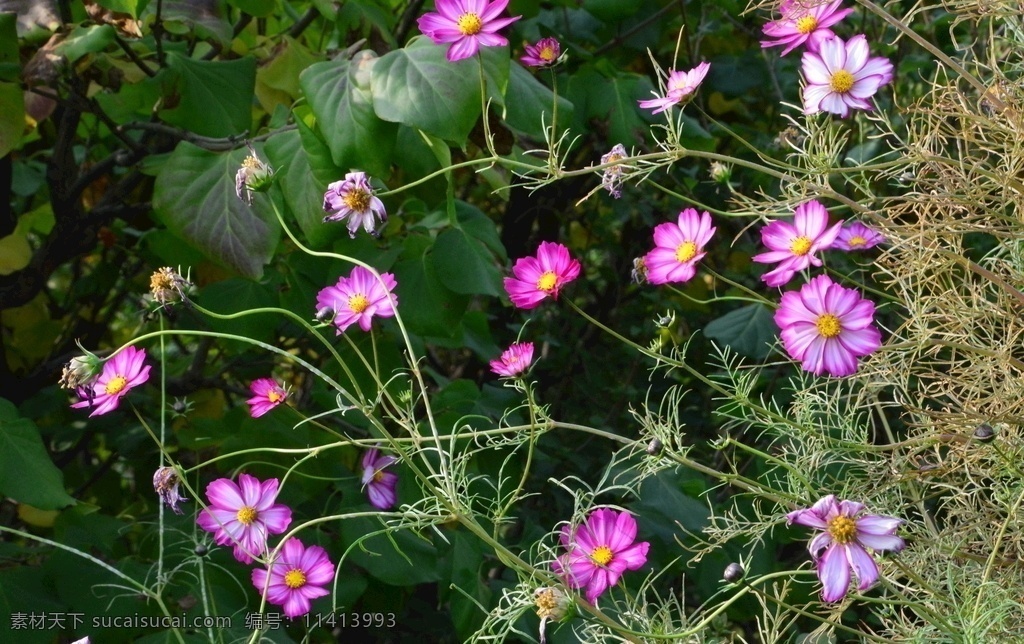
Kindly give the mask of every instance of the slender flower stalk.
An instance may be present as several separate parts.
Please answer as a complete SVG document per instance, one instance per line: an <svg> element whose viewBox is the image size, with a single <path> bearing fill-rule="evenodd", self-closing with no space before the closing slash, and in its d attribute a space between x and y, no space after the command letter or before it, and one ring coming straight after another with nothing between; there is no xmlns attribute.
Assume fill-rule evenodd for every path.
<svg viewBox="0 0 1024 644"><path fill-rule="evenodd" d="M418 19L419 30L437 44L451 43L446 55L448 62L454 62L471 57L478 52L481 46L494 47L508 45L508 40L495 32L519 20L521 16L502 18L497 17L506 9L509 0L437 0L435 4L436 12L426 13Z"/></svg>
<svg viewBox="0 0 1024 644"><path fill-rule="evenodd" d="M279 554L271 563L267 569L254 569L251 574L252 583L269 603L283 607L284 615L292 620L311 611L311 600L331 594L326 587L334 581L335 568L324 549L318 546L304 547L301 541L294 537L287 540L281 547Z"/></svg>
<svg viewBox="0 0 1024 644"><path fill-rule="evenodd" d="M769 286L776 287L787 284L796 272L802 271L812 265L821 266L823 261L815 255L819 251L830 248L842 228L842 221L829 228L827 210L816 199L797 206L792 223L779 220L771 222L761 229L762 242L770 251L753 257L752 261L759 263L779 263L777 267L762 276L762 280Z"/></svg>
<svg viewBox="0 0 1024 644"><path fill-rule="evenodd" d="M667 110L675 105L684 104L693 98L697 89L703 81L710 67L710 63L702 62L692 69L686 72L670 70L665 95L651 99L638 101L640 107L653 110L651 114L657 114Z"/></svg>
<svg viewBox="0 0 1024 644"><path fill-rule="evenodd" d="M637 523L629 513L602 508L592 512L583 525L573 528L564 525L560 535L560 542L567 552L556 559L552 564L554 572L564 578L570 587L585 590L587 601L593 602L610 587L617 585L622 574L627 570L638 570L646 563L649 542L636 543Z"/></svg>
<svg viewBox="0 0 1024 644"><path fill-rule="evenodd" d="M78 388L77 393L82 400L71 405L72 408L92 408L91 417L105 414L118 408L120 400L132 389L146 382L149 378L151 367L145 364L146 350L128 346L104 363L100 375L86 385Z"/></svg>
<svg viewBox="0 0 1024 644"><path fill-rule="evenodd" d="M276 504L279 482L276 478L262 482L250 475L240 473L237 484L226 478L217 479L207 486L206 493L210 505L197 516L197 523L202 529L212 533L217 545L232 545L234 557L239 561L247 564L266 552L268 535L283 533L291 523L292 511L286 505Z"/></svg>
<svg viewBox="0 0 1024 644"><path fill-rule="evenodd" d="M813 528L821 531L808 543L808 550L816 562L818 577L822 584L822 600L830 603L842 600L848 592L852 572L858 580L858 591L868 590L879 578L878 567L868 550L885 550L897 552L905 548L905 541L894 534L903 521L894 517L866 514L864 503L846 500L838 501L834 495L827 495L809 508L787 513L787 522Z"/></svg>
<svg viewBox="0 0 1024 644"><path fill-rule="evenodd" d="M816 375L827 374L837 377L849 376L857 371L858 358L871 354L881 346L881 334L873 323L875 306L871 301L861 298L857 291L835 284L826 274L813 279L799 290L784 293L779 307L773 319L781 329L781 337L786 351L792 359L800 361L803 369Z"/></svg>
<svg viewBox="0 0 1024 644"><path fill-rule="evenodd" d="M782 46L783 50L780 55L784 56L801 45L806 45L808 51L817 51L822 41L836 34L829 28L853 12L852 8L840 9L843 0L783 0L779 8L781 15L780 19L767 23L763 28L763 33L770 39L761 41L761 48Z"/></svg>
<svg viewBox="0 0 1024 644"><path fill-rule="evenodd" d="M869 100L879 89L893 80L893 64L885 57L869 58L869 50L866 37L861 34L853 37L847 42L838 37L827 38L821 42L818 51L806 51L802 58L802 70L806 83L803 92L804 113L809 115L824 111L832 113L844 118L849 116L851 109L872 110L873 106Z"/></svg>

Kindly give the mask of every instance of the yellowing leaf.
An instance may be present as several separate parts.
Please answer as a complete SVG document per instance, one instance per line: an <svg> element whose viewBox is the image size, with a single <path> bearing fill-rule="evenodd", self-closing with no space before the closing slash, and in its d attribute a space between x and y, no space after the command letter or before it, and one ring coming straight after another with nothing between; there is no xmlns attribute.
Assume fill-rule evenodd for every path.
<svg viewBox="0 0 1024 644"><path fill-rule="evenodd" d="M26 237L22 232L18 231L0 239L0 275L8 275L27 266L31 258L31 250Z"/></svg>
<svg viewBox="0 0 1024 644"><path fill-rule="evenodd" d="M19 504L17 507L17 512L19 519L30 525L45 528L51 528L60 512L57 510L42 510L26 504Z"/></svg>

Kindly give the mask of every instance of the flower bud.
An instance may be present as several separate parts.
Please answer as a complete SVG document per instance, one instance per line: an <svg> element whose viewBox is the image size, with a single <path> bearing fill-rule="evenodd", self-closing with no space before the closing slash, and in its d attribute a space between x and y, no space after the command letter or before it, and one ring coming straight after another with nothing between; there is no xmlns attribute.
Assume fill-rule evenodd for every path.
<svg viewBox="0 0 1024 644"><path fill-rule="evenodd" d="M335 316L335 311L330 307L326 306L319 309L316 314L316 320L321 323L326 324L330 324L333 320Z"/></svg>
<svg viewBox="0 0 1024 644"><path fill-rule="evenodd" d="M989 423L983 423L977 427L973 434L974 439L982 443L988 443L994 440L996 435L995 429Z"/></svg>
<svg viewBox="0 0 1024 644"><path fill-rule="evenodd" d="M745 570L740 564L733 562L726 567L723 573L723 579L731 583L736 583L745 577Z"/></svg>
<svg viewBox="0 0 1024 644"><path fill-rule="evenodd" d="M662 452L663 446L662 441L657 438L653 438L649 443L646 449L647 453L652 456L657 456Z"/></svg>
<svg viewBox="0 0 1024 644"><path fill-rule="evenodd" d="M202 544L197 544L194 549L194 554L200 557L204 556L208 553L208 549L206 545Z"/></svg>

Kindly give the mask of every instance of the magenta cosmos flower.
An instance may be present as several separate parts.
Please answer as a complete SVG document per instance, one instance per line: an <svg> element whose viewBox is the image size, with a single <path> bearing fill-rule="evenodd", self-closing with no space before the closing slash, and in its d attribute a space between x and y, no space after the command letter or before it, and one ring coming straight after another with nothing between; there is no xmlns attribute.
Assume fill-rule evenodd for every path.
<svg viewBox="0 0 1024 644"><path fill-rule="evenodd" d="M536 257L527 257L518 259L513 268L514 277L504 277L504 287L514 305L525 310L535 308L547 297L557 298L560 290L565 284L574 280L578 277L581 268L579 262L571 258L567 248L561 244L550 242L541 242Z"/></svg>
<svg viewBox="0 0 1024 644"><path fill-rule="evenodd" d="M394 456L384 455L376 448L371 448L365 452L361 460L362 474L362 483L365 488L372 506L381 510L387 510L395 506L397 502L396 488L398 480L398 475L384 470L398 460Z"/></svg>
<svg viewBox="0 0 1024 644"><path fill-rule="evenodd" d="M543 38L533 45L525 45L525 55L519 59L525 66L540 67L552 66L558 59L560 55L560 43L554 38Z"/></svg>
<svg viewBox="0 0 1024 644"><path fill-rule="evenodd" d="M437 0L435 4L436 12L426 13L418 19L419 30L437 44L452 43L447 52L448 61L453 62L471 57L478 52L480 46L503 46L508 44L507 39L495 33L522 17L498 18L507 5L509 0Z"/></svg>
<svg viewBox="0 0 1024 644"><path fill-rule="evenodd" d="M836 284L827 276L823 275L813 279L799 290L784 293L779 307L774 316L775 323L780 327L783 344L790 357L800 362L803 369L817 375L824 373L837 377L851 375L856 371L859 357L871 354L881 346L881 334L873 324L874 305L871 301L861 298L857 291Z"/></svg>
<svg viewBox="0 0 1024 644"><path fill-rule="evenodd" d="M288 389L271 378L261 378L251 382L250 389L254 395L246 401L250 408L250 414L252 418L259 418L286 400L289 394Z"/></svg>
<svg viewBox="0 0 1024 644"><path fill-rule="evenodd" d="M378 218L383 224L387 219L386 209L380 199L376 197L365 172L351 172L346 174L343 180L330 183L323 199L323 211L330 213L324 218L324 222L348 220L347 227L350 233L350 237L354 238L360 226L368 233L375 234Z"/></svg>
<svg viewBox="0 0 1024 644"><path fill-rule="evenodd" d="M843 0L783 0L780 6L781 19L769 22L763 28L763 32L770 40L761 41L761 48L784 46L781 55L785 55L800 45L806 44L809 51L817 51L821 41L835 35L829 28L853 12L853 9L840 9Z"/></svg>
<svg viewBox="0 0 1024 644"><path fill-rule="evenodd" d="M491 371L503 377L516 377L526 371L532 363L534 348L533 342L513 343L502 353L498 359L489 362Z"/></svg>
<svg viewBox="0 0 1024 644"><path fill-rule="evenodd" d="M591 513L583 526L573 529L568 526L562 528L560 542L568 550L553 563L554 572L564 578L569 586L576 589L585 588L587 601L593 602L611 586L615 586L624 572L641 568L646 562L649 542L634 543L637 530L636 522L629 513L603 508Z"/></svg>
<svg viewBox="0 0 1024 644"><path fill-rule="evenodd" d="M647 281L653 284L660 284L689 281L695 274L697 262L705 255L704 248L717 229L711 225L711 218L709 212L704 212L699 215L695 209L687 208L679 213L677 224L669 222L660 224L654 228L654 240L656 248L650 251L644 258Z"/></svg>
<svg viewBox="0 0 1024 644"><path fill-rule="evenodd" d="M328 308L334 311L333 323L338 327L336 334L344 332L348 327L357 322L362 330L370 331L373 316L394 317L398 299L392 292L398 285L392 273L382 273L379 280L372 271L360 266L355 266L348 277L340 277L336 285L326 287L317 294L317 311Z"/></svg>
<svg viewBox="0 0 1024 644"><path fill-rule="evenodd" d="M269 603L283 607L285 616L293 619L309 612L311 608L311 600L328 595L329 591L325 587L334 580L335 568L324 549L318 546L311 546L307 548L296 538L290 538L281 547L281 551L267 569L253 569L251 578L254 585Z"/></svg>
<svg viewBox="0 0 1024 644"><path fill-rule="evenodd" d="M710 63L702 62L690 71L684 72L671 70L667 82L665 96L647 100L638 101L640 107L647 109L654 108L651 114L657 114L668 109L673 106L690 100L705 77L710 67Z"/></svg>
<svg viewBox="0 0 1024 644"><path fill-rule="evenodd" d="M237 486L231 479L221 478L210 483L205 492L210 504L197 516L197 524L203 529L214 534L217 545L233 545L235 559L246 564L265 553L267 536L283 533L291 522L291 509L284 505L275 504L279 483L278 479L269 479L262 483L255 477L240 473Z"/></svg>
<svg viewBox="0 0 1024 644"><path fill-rule="evenodd" d="M816 563L818 576L822 584L822 599L826 602L836 602L844 598L849 588L852 570L859 582L858 591L864 591L874 584L879 576L879 571L873 558L866 549L900 551L905 547L905 541L894 534L902 520L894 517L864 514L865 504L852 501L837 501L835 495L828 495L808 509L798 510L787 514L787 521L822 531L809 542L808 549Z"/></svg>
<svg viewBox="0 0 1024 644"><path fill-rule="evenodd" d="M77 389L77 395L84 400L71 404L71 408L94 408L89 417L105 414L118 408L121 398L127 394L131 389L144 383L148 380L151 367L144 364L146 356L145 350L128 346L104 363L100 374L94 381Z"/></svg>
<svg viewBox="0 0 1024 644"><path fill-rule="evenodd" d="M872 110L872 105L869 100L881 87L893 79L893 65L887 58L881 57L870 58L866 37L862 34L852 37L847 43L838 37L824 38L816 52L806 51L802 58L802 70L806 83L803 93L804 114L814 114L824 110L844 118L849 115L851 109Z"/></svg>
<svg viewBox="0 0 1024 644"><path fill-rule="evenodd" d="M771 250L753 257L752 261L760 263L780 263L777 267L762 276L762 280L769 286L776 287L787 284L796 272L806 269L810 265L821 266L822 262L814 253L830 248L842 228L842 221L829 228L827 210L818 202L813 200L800 205L795 209L793 222L774 221L761 228L762 243Z"/></svg>
<svg viewBox="0 0 1024 644"><path fill-rule="evenodd" d="M885 241L885 237L876 231L860 222L850 222L843 227L840 232L835 241L834 246L846 251L856 251L869 249Z"/></svg>

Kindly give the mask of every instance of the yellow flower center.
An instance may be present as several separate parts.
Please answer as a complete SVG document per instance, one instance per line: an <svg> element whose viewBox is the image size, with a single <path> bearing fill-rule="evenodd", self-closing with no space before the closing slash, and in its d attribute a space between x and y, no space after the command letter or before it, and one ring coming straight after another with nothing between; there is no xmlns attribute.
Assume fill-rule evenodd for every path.
<svg viewBox="0 0 1024 644"><path fill-rule="evenodd" d="M814 31L818 25L817 19L813 16L807 15L796 20L795 25L797 31L801 34L808 34Z"/></svg>
<svg viewBox="0 0 1024 644"><path fill-rule="evenodd" d="M268 400L272 403L276 403L280 401L284 398L284 395L280 393L276 390L271 390L267 395Z"/></svg>
<svg viewBox="0 0 1024 644"><path fill-rule="evenodd" d="M686 262L694 258L697 253L697 245L691 241L686 241L679 245L676 250L676 258L678 262Z"/></svg>
<svg viewBox="0 0 1024 644"><path fill-rule="evenodd" d="M538 57L542 60L546 61L550 61L554 60L555 56L554 48L550 46L545 46L539 51Z"/></svg>
<svg viewBox="0 0 1024 644"><path fill-rule="evenodd" d="M255 169L259 168L262 165L259 159L255 157L250 155L245 158L242 163L242 166L246 168Z"/></svg>
<svg viewBox="0 0 1024 644"><path fill-rule="evenodd" d="M855 540L856 534L856 521L852 518L847 516L839 515L828 522L827 531L835 542L839 544L846 544Z"/></svg>
<svg viewBox="0 0 1024 644"><path fill-rule="evenodd" d="M236 517L239 522L246 526L250 525L258 519L258 511L254 508L249 506L245 506L237 511Z"/></svg>
<svg viewBox="0 0 1024 644"><path fill-rule="evenodd" d="M812 241L806 237L802 236L794 239L791 245L790 250L794 255L801 256L807 255L810 251L812 246Z"/></svg>
<svg viewBox="0 0 1024 644"><path fill-rule="evenodd" d="M371 196L367 191L360 189L350 189L343 198L343 201L348 208L357 212L364 212L369 209L370 205Z"/></svg>
<svg viewBox="0 0 1024 644"><path fill-rule="evenodd" d="M464 36L471 36L475 35L481 31L483 26L483 21L476 13L464 13L457 19L457 27Z"/></svg>
<svg viewBox="0 0 1024 644"><path fill-rule="evenodd" d="M369 300L364 294L357 294L349 297L348 305L351 311L358 314L363 312L369 307Z"/></svg>
<svg viewBox="0 0 1024 644"><path fill-rule="evenodd" d="M835 315L829 314L824 314L819 316L815 323L820 335L825 338L833 338L841 334L841 325L839 319Z"/></svg>
<svg viewBox="0 0 1024 644"><path fill-rule="evenodd" d="M849 246L854 247L858 247L866 245L867 241L864 237L859 236L855 236L850 238L847 242Z"/></svg>
<svg viewBox="0 0 1024 644"><path fill-rule="evenodd" d="M293 569L284 574L284 581L286 586L291 589L297 589L303 587L306 583L306 577L303 571L298 569Z"/></svg>
<svg viewBox="0 0 1024 644"><path fill-rule="evenodd" d="M384 470L376 470L373 475L373 480L375 483L379 483L383 481L384 477Z"/></svg>
<svg viewBox="0 0 1024 644"><path fill-rule="evenodd" d="M590 556L590 557L594 563L600 566L606 566L613 558L613 551L607 546L602 545L594 549Z"/></svg>
<svg viewBox="0 0 1024 644"><path fill-rule="evenodd" d="M120 375L118 375L108 381L105 387L105 393L108 395L115 395L121 392L125 387L128 379Z"/></svg>
<svg viewBox="0 0 1024 644"><path fill-rule="evenodd" d="M548 588L536 594L535 603L539 616L544 617L553 617L559 608L559 602L553 589Z"/></svg>
<svg viewBox="0 0 1024 644"><path fill-rule="evenodd" d="M536 284L538 289L546 292L550 292L554 290L557 284L558 279L553 271L546 271L541 275Z"/></svg>
<svg viewBox="0 0 1024 644"><path fill-rule="evenodd" d="M832 76L830 82L830 87L832 91L839 93L846 93L853 87L855 79L851 73L845 70L837 70Z"/></svg>

